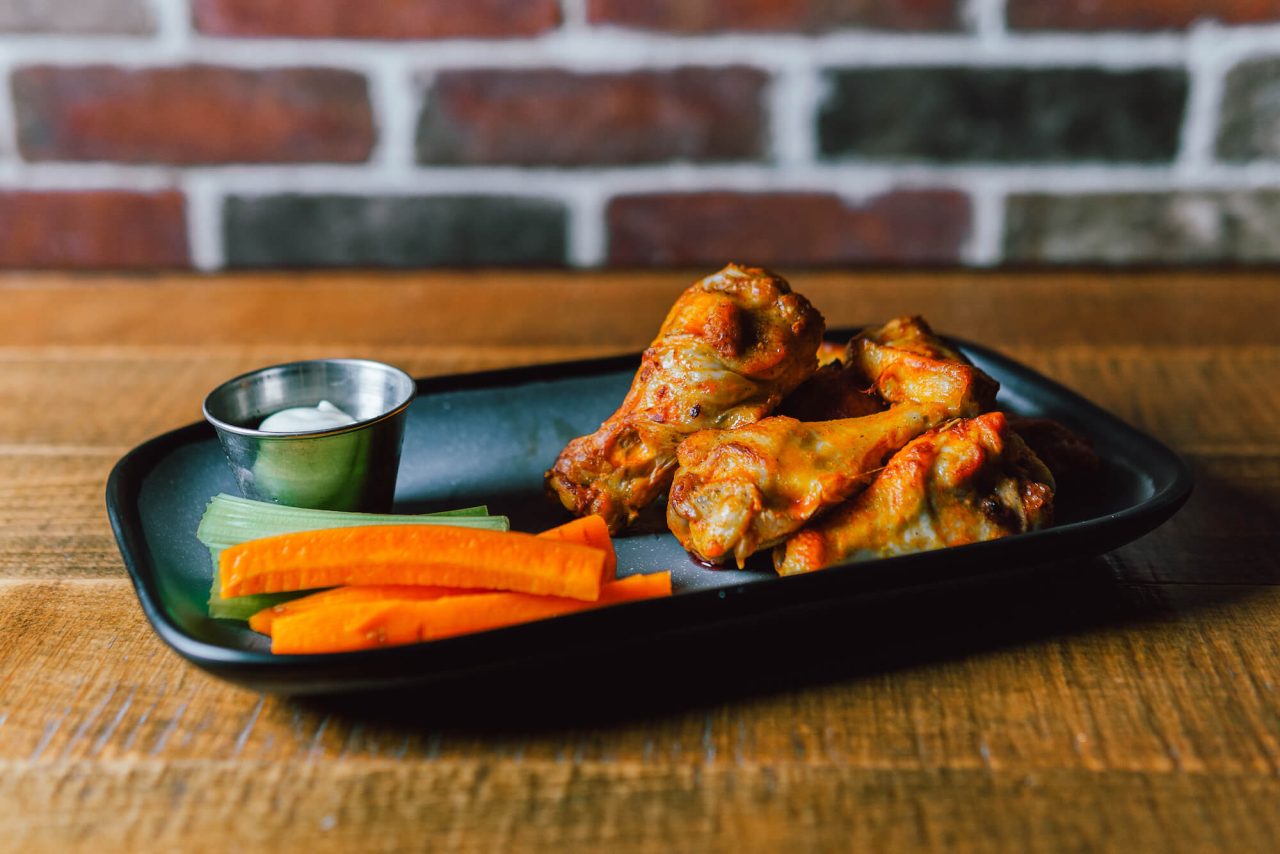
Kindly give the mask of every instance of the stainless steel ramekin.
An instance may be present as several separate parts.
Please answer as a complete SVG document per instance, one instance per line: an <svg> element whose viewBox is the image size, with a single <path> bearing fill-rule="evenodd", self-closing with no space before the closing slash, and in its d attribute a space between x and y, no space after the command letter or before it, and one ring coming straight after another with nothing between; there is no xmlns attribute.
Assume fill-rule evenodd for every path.
<svg viewBox="0 0 1280 854"><path fill-rule="evenodd" d="M405 371L375 361L352 359L324 359L286 363L259 369L228 380L209 393L202 406L205 417L214 426L244 497L301 507L386 513L392 505L408 408L416 393L416 383ZM351 425L323 430L286 433L261 431L257 428L267 416L286 408L314 406L326 399L357 420Z"/></svg>

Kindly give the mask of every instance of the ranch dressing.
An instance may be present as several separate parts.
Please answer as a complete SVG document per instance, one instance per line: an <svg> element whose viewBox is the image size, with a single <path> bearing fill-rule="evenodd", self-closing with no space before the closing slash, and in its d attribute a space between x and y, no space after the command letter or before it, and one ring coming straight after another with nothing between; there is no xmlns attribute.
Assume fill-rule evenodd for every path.
<svg viewBox="0 0 1280 854"><path fill-rule="evenodd" d="M258 427L259 431L281 433L308 432L334 429L356 423L357 420L326 400L322 400L316 407L295 407L282 410L267 417Z"/></svg>

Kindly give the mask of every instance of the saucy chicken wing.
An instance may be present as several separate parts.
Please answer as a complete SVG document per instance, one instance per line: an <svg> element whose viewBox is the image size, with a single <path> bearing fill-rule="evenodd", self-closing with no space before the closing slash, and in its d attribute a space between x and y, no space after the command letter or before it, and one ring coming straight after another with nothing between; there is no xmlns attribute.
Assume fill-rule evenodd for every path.
<svg viewBox="0 0 1280 854"><path fill-rule="evenodd" d="M732 265L692 285L674 304L645 356L621 407L593 433L570 441L546 475L547 488L574 514L600 514L615 533L630 524L644 507L667 491L676 465L676 448L687 435L701 429L728 429L752 423L770 413L785 396L817 369L816 354L824 328L822 317L803 296L793 293L786 281L764 269Z"/></svg>
<svg viewBox="0 0 1280 854"><path fill-rule="evenodd" d="M969 363L963 355L937 337L920 316L898 318L880 327L865 330L849 342L845 361L873 381L875 391L891 405L908 401L944 405L957 417L970 417L991 409L999 386L992 378Z"/></svg>
<svg viewBox="0 0 1280 854"><path fill-rule="evenodd" d="M774 550L775 566L780 574L787 575L820 569L833 564L892 556L984 541L1041 528L1051 523L1054 480L1048 469L1009 427L1004 414L996 412L954 421L916 438L894 456L865 491L795 535Z"/></svg>
<svg viewBox="0 0 1280 854"><path fill-rule="evenodd" d="M978 414L992 405L998 385L933 333L921 317L904 317L862 332L849 343L843 364L827 364L784 404L784 410L809 417L843 409L858 417L807 424L777 417L718 435L697 434L683 443L668 505L668 527L687 550L704 561L718 563L732 554L740 566L752 552L780 542L824 509L845 501L871 481L866 475L914 437L950 419ZM878 414L885 401L895 405Z"/></svg>
<svg viewBox="0 0 1280 854"><path fill-rule="evenodd" d="M817 511L839 504L868 483L872 474L887 458L913 438L951 417L944 407L909 403L866 417L811 423L779 415L730 431L702 431L691 436L678 447L679 467L672 484L667 512L668 527L686 549L706 562L719 563L731 554L741 566L752 552L772 546L802 527Z"/></svg>

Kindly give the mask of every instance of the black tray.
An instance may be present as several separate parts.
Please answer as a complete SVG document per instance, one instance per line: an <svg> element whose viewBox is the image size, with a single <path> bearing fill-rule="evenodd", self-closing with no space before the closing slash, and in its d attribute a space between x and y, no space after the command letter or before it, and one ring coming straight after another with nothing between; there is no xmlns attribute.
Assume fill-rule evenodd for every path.
<svg viewBox="0 0 1280 854"><path fill-rule="evenodd" d="M159 636L182 656L215 675L257 690L289 694L322 694L420 686L429 682L585 654L607 655L626 647L670 643L767 618L838 619L842 603L886 591L899 591L1101 553L1142 536L1170 517L1190 495L1191 477L1186 465L1166 447L1054 382L990 350L958 342L965 353L1002 384L999 403L1007 412L1055 418L1092 440L1104 463L1104 473L1088 493L1059 496L1056 527L1001 540L840 567L800 576L777 578L763 554L745 570L708 570L693 562L669 533L618 538L619 573L670 569L678 595L429 643L352 653L272 656L268 640L235 622L211 620L204 609L212 577L208 552L193 536L208 499L218 492L236 493L235 484L211 427L201 422L157 437L132 450L116 464L107 484L107 506L113 529L144 612ZM640 360L636 355L419 380L417 401L410 408L396 500L397 512L419 512L485 503L496 513L510 515L514 529L538 531L569 518L542 494L542 473L570 438L591 431L617 407ZM849 333L836 331L831 340L847 340Z"/></svg>

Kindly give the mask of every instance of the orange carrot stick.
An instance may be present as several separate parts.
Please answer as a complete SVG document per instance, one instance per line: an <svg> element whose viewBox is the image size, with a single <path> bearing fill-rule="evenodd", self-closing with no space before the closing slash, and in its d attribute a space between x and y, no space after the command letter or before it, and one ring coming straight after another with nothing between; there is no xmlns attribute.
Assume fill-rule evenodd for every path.
<svg viewBox="0 0 1280 854"><path fill-rule="evenodd" d="M251 630L270 636L272 624L280 618L332 605L389 601L423 600L455 595L465 595L476 591L435 586L400 585L378 585L374 586L348 586L334 588L271 606L256 613L248 620Z"/></svg>
<svg viewBox="0 0 1280 854"><path fill-rule="evenodd" d="M548 539L578 543L600 549L606 552L605 579L613 579L616 575L616 555L606 522L600 515L589 515L577 518L560 526L541 532L537 536Z"/></svg>
<svg viewBox="0 0 1280 854"><path fill-rule="evenodd" d="M253 615L249 621L250 629L270 636L272 623L278 618L329 605L392 600L398 601L432 599L475 591L433 586L396 585L338 587L269 607ZM565 524L540 533L538 537L559 541L574 542L603 550L606 555L604 576L612 580L616 571L616 557L606 523L602 517L592 515L575 519Z"/></svg>
<svg viewBox="0 0 1280 854"><path fill-rule="evenodd" d="M375 525L291 533L249 541L223 550L219 566L222 597L351 585L407 584L514 591L595 601L599 596L606 556L600 549L513 532L503 532L438 525Z"/></svg>
<svg viewBox="0 0 1280 854"><path fill-rule="evenodd" d="M602 585L600 599L595 602L508 592L486 593L413 601L382 601L332 605L278 618L273 624L272 652L282 654L348 651L432 640L501 627L619 603L671 595L670 572L631 577Z"/></svg>

